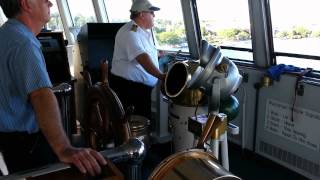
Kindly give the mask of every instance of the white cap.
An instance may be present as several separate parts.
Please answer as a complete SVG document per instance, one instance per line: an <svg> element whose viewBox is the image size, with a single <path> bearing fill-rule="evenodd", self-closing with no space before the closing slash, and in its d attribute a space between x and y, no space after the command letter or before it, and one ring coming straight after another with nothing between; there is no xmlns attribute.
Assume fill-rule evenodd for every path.
<svg viewBox="0 0 320 180"><path fill-rule="evenodd" d="M147 0L134 0L134 1L131 7L130 11L142 12L143 11L157 11L161 9L159 8L154 6Z"/></svg>

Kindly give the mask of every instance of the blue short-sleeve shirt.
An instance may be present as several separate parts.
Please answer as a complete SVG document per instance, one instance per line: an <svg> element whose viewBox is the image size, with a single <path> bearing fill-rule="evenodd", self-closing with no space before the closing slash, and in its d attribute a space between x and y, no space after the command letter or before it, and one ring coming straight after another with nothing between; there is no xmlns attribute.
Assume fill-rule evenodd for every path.
<svg viewBox="0 0 320 180"><path fill-rule="evenodd" d="M9 19L0 29L0 110L0 132L9 132L26 131L30 133L38 132L38 126L33 108L28 95L33 91L42 88L52 87L52 85L47 72L45 63L41 48L41 44L30 30L26 26L16 19Z"/></svg>

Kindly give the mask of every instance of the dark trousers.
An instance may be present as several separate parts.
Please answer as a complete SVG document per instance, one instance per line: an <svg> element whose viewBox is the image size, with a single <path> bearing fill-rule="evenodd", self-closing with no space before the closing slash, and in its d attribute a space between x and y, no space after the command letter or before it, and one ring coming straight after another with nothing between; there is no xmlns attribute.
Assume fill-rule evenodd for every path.
<svg viewBox="0 0 320 180"><path fill-rule="evenodd" d="M51 148L43 134L39 132L33 134L29 134L22 132L4 133L0 132L0 151L2 152L4 160L7 166L9 173L11 174L16 172L43 166L47 164L58 162L58 158L56 156L53 152Z"/></svg>
<svg viewBox="0 0 320 180"><path fill-rule="evenodd" d="M111 73L109 75L109 80L110 86L115 92L118 96L125 110L130 106L134 106L134 114L143 116L149 119L151 119L151 94L153 87L148 86L141 83L134 82L115 75Z"/></svg>

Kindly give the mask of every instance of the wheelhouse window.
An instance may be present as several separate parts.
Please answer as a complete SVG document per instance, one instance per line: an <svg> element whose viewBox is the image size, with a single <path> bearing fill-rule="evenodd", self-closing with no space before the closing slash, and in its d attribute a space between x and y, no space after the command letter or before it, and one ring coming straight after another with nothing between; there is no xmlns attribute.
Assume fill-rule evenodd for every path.
<svg viewBox="0 0 320 180"><path fill-rule="evenodd" d="M96 18L94 10L92 1L90 0L67 0L69 8L72 18L74 27L80 27L89 22L96 22Z"/></svg>
<svg viewBox="0 0 320 180"><path fill-rule="evenodd" d="M53 5L50 10L50 21L46 24L46 28L49 30L54 31L58 31L62 32L64 31L63 26L60 15L56 1L51 1Z"/></svg>
<svg viewBox="0 0 320 180"><path fill-rule="evenodd" d="M104 0L104 5L105 3L106 10L108 17L109 22L112 23L125 22L129 22L130 20L130 10L132 2L132 0Z"/></svg>
<svg viewBox="0 0 320 180"><path fill-rule="evenodd" d="M233 59L246 60L253 61L252 46L250 27L250 20L249 15L248 0L196 0L201 31L202 39L207 40L210 44L214 45L221 46L222 52L225 56Z"/></svg>
<svg viewBox="0 0 320 180"><path fill-rule="evenodd" d="M154 26L153 31L155 36L156 42L158 49L173 51L181 50L183 52L189 52L186 36L185 26L184 24L182 11L181 4L180 0L171 0L169 4L167 1L149 0L152 4L160 8L160 11L155 12Z"/></svg>
<svg viewBox="0 0 320 180"><path fill-rule="evenodd" d="M290 1L292 0L269 0L270 4L270 9L272 29L274 54L277 64L287 64L305 68L309 67L320 71L320 12L319 14L320 1L318 0Z"/></svg>

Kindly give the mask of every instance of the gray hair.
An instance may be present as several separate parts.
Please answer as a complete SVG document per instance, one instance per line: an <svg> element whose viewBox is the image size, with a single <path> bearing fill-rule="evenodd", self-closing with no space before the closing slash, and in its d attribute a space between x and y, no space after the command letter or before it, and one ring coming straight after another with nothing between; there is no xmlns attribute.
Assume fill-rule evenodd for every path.
<svg viewBox="0 0 320 180"><path fill-rule="evenodd" d="M13 18L20 13L21 7L21 0L0 0L0 5L3 11L7 18Z"/></svg>
<svg viewBox="0 0 320 180"><path fill-rule="evenodd" d="M131 15L130 13L130 19L134 20L135 18L139 16L140 12L136 11L130 11ZM0 0L0 1L1 1L2 0Z"/></svg>

